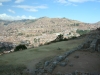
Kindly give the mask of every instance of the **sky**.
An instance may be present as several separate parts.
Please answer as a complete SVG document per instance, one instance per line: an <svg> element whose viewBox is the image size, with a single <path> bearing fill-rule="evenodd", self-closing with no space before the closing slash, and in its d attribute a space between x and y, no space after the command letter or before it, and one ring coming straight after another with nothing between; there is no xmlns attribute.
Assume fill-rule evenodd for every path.
<svg viewBox="0 0 100 75"><path fill-rule="evenodd" d="M42 17L58 18L64 18L64 17L69 19L76 20L83 22L90 23L94 23L100 21L100 0L0 0L0 19L5 20L14 20L29 19L34 19Z"/></svg>

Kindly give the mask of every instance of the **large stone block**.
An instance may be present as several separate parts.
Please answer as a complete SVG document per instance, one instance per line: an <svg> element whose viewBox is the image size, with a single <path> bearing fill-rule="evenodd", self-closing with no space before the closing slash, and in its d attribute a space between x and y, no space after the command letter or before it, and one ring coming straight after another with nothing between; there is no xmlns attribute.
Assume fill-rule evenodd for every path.
<svg viewBox="0 0 100 75"><path fill-rule="evenodd" d="M68 57L67 59L66 57L65 62L68 63L69 61Z"/></svg>
<svg viewBox="0 0 100 75"><path fill-rule="evenodd" d="M44 64L44 66L48 66L50 62L48 61L47 60Z"/></svg>
<svg viewBox="0 0 100 75"><path fill-rule="evenodd" d="M54 62L51 63L56 66L59 62L58 61L54 61Z"/></svg>
<svg viewBox="0 0 100 75"><path fill-rule="evenodd" d="M65 54L66 57L70 55L69 54L67 51Z"/></svg>
<svg viewBox="0 0 100 75"><path fill-rule="evenodd" d="M59 65L64 67L65 66L68 64L65 62L61 62Z"/></svg>
<svg viewBox="0 0 100 75"><path fill-rule="evenodd" d="M59 62L63 60L65 58L62 56L58 56L57 58L57 62L58 60Z"/></svg>

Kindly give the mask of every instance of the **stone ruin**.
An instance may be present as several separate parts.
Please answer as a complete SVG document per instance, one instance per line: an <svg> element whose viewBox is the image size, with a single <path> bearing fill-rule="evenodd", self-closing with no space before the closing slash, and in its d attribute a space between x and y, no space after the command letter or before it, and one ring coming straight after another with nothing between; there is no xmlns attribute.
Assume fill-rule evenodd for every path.
<svg viewBox="0 0 100 75"><path fill-rule="evenodd" d="M34 71L34 75L46 75L44 74L49 75L47 74L51 75L52 75L53 70L55 69L57 65L64 67L65 66L69 63L69 61L67 57L74 52L80 50L88 50L92 52L96 51L100 52L100 35L94 34L96 35L89 35L87 36L87 40L83 43L77 47L71 50L70 50L59 56L57 56L51 59L52 60L45 61L42 68L39 67L35 69L37 70ZM54 75L100 75L100 74L97 74L93 73L95 74L86 72L75 71L75 72L68 74L62 74L64 73L58 74L60 73L56 74ZM70 63L69 66L72 67L73 65L74 64ZM77 56L76 54L75 58L79 58L78 54Z"/></svg>
<svg viewBox="0 0 100 75"><path fill-rule="evenodd" d="M96 73L92 73L81 71L77 71L77 70L71 74L78 75L100 75L100 74Z"/></svg>
<svg viewBox="0 0 100 75"><path fill-rule="evenodd" d="M73 73L68 73L64 74L60 72L59 72L53 75L100 75L100 74L96 73L92 73L81 71L76 71L78 70L74 71Z"/></svg>

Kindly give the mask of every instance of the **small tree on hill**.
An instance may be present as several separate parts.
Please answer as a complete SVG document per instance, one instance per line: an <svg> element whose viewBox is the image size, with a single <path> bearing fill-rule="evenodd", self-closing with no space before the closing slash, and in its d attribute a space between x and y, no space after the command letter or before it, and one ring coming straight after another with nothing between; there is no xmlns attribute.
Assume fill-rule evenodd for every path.
<svg viewBox="0 0 100 75"><path fill-rule="evenodd" d="M28 48L24 45L19 44L21 45L16 46L14 50L17 51L24 50Z"/></svg>
<svg viewBox="0 0 100 75"><path fill-rule="evenodd" d="M61 34L57 36L56 41L63 41L63 39L64 39L62 34Z"/></svg>

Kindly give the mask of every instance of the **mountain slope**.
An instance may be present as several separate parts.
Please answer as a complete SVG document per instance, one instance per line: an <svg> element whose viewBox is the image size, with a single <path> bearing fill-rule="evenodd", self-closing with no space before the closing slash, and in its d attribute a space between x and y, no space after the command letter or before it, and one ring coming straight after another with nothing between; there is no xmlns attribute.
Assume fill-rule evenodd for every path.
<svg viewBox="0 0 100 75"><path fill-rule="evenodd" d="M80 22L81 21L72 20L65 18L53 18L43 17L41 18L30 20L28 19L24 20L10 21L0 20L0 41L3 42L11 42L15 44L19 44L24 41L25 43L25 41L29 41L31 46L38 46L39 44L43 44L50 41L54 40L57 36L57 35L62 34L63 34L65 38L69 38L73 36L77 36L81 35L76 32L78 30L92 30L97 28L99 26L94 25L96 24L91 24ZM36 42L34 41L35 39L36 41Z"/></svg>

